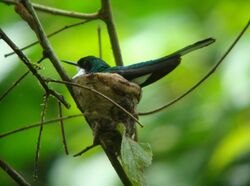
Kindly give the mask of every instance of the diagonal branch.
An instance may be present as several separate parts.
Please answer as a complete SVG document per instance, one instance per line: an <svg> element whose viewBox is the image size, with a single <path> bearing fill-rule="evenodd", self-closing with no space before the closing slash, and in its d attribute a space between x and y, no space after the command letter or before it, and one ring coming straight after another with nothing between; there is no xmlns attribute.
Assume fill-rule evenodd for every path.
<svg viewBox="0 0 250 186"><path fill-rule="evenodd" d="M32 124L19 128L18 128L14 130L0 134L0 138L3 138L9 136L13 134L27 130L37 127L39 127L41 124L41 122L39 122L37 123ZM84 115L82 114L74 114L76 115L62 116L64 117L48 120L43 122L44 125L52 124L56 124L56 122L63 120L72 119L70 118L80 117Z"/></svg>
<svg viewBox="0 0 250 186"><path fill-rule="evenodd" d="M15 88L29 73L30 71L29 70L27 71L17 80L4 92L2 96L0 96L0 102Z"/></svg>
<svg viewBox="0 0 250 186"><path fill-rule="evenodd" d="M60 64L60 62L58 58L52 48L50 43L49 42L44 30L33 8L31 3L27 0L22 0L21 2L27 10L32 17L33 19L33 21L32 25L37 29L34 29L35 33L36 34L41 46L42 46L44 55L49 58L54 67L62 79L66 81L70 81L70 79ZM68 89L73 97L74 97L73 91L72 90L70 86L67 86Z"/></svg>
<svg viewBox="0 0 250 186"><path fill-rule="evenodd" d="M112 165L115 169L122 182L124 185L125 186L132 186L132 184L124 170L121 164L117 158L114 152L112 152L105 148L103 148L110 161ZM102 144L106 142L101 140L103 139L100 139L100 144ZM118 171L119 170L121 171Z"/></svg>
<svg viewBox="0 0 250 186"><path fill-rule="evenodd" d="M73 155L73 157L81 156L83 154L97 146L98 144L93 143L92 145L88 146L79 152Z"/></svg>
<svg viewBox="0 0 250 186"><path fill-rule="evenodd" d="M60 9L54 8L47 6L34 3L32 3L33 8L39 11L55 15L64 16L73 18L84 19L95 19L99 17L99 13L98 12L94 13L82 13L71 11L64 10ZM1 2L4 3L13 5L18 3L17 2L16 0L2 0Z"/></svg>
<svg viewBox="0 0 250 186"><path fill-rule="evenodd" d="M83 21L82 21L68 25L65 26L47 35L48 39L49 38L63 31L71 28L77 26L84 24L91 21L92 20L85 20ZM24 47L20 48L21 51L22 49L22 51L27 49L37 44L39 44L39 41L36 41ZM10 52L12 53L8 53L4 55L4 57L8 57L16 53L14 52Z"/></svg>
<svg viewBox="0 0 250 186"><path fill-rule="evenodd" d="M9 165L7 163L0 159L0 167L15 181L18 185L23 186L30 186L30 184L15 170Z"/></svg>
<svg viewBox="0 0 250 186"><path fill-rule="evenodd" d="M15 44L2 30L0 27L0 36L15 52L18 56L28 68L32 73L38 80L46 92L52 95L59 100L61 101L68 109L69 105L64 99L64 97L53 90L49 88L44 80L44 78L39 74L34 66L29 60L26 56Z"/></svg>
<svg viewBox="0 0 250 186"><path fill-rule="evenodd" d="M148 115L156 113L172 105L180 100L184 97L186 96L193 91L198 87L214 73L219 66L224 60L237 43L242 36L250 25L250 19L248 22L240 33L224 54L215 65L211 68L207 74L192 87L184 93L178 97L166 104L154 110L146 112L138 113L138 115Z"/></svg>
<svg viewBox="0 0 250 186"><path fill-rule="evenodd" d="M3 94L4 95L0 96L0 102L15 88L23 79L24 81L24 79L30 72L30 70L27 70L24 74L15 81ZM40 58L42 59L39 59L37 63L39 64L40 63L44 60L44 57Z"/></svg>

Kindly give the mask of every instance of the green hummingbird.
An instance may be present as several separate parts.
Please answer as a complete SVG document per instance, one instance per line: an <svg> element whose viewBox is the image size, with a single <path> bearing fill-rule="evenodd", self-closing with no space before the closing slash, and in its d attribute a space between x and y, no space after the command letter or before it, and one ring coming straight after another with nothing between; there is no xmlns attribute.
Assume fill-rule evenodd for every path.
<svg viewBox="0 0 250 186"><path fill-rule="evenodd" d="M181 60L181 56L198 49L209 45L216 41L212 38L208 38L197 42L191 45L185 47L171 54L161 58L156 59L127 66L120 66L110 67L106 62L99 58L92 56L83 57L76 63L64 60L62 61L79 67L79 71L73 78L73 79L79 76L84 74L101 72L104 73L116 73L122 76L129 81L133 82L137 84L141 87L144 87L162 78L176 68L180 64Z"/></svg>

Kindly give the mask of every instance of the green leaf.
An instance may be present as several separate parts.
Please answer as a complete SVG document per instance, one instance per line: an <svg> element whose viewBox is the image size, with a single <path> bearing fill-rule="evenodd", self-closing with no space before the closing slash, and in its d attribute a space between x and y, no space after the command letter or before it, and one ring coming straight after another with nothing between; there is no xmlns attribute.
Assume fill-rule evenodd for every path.
<svg viewBox="0 0 250 186"><path fill-rule="evenodd" d="M145 167L147 167L151 164L152 158L152 152L149 144L143 143L138 143L129 138L124 135L123 136L121 147L121 157L123 165L129 177L134 183L134 185L146 185L146 183L145 178L143 174L145 169Z"/></svg>

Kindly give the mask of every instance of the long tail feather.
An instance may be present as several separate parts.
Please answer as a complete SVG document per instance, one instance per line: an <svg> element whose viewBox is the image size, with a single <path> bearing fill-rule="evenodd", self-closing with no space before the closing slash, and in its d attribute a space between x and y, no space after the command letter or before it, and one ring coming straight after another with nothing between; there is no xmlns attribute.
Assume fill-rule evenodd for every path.
<svg viewBox="0 0 250 186"><path fill-rule="evenodd" d="M182 56L188 53L198 49L209 45L215 42L215 39L211 38L207 38L209 39L202 40L195 43L184 48L177 51L170 55L172 56L173 55L177 55L175 54Z"/></svg>

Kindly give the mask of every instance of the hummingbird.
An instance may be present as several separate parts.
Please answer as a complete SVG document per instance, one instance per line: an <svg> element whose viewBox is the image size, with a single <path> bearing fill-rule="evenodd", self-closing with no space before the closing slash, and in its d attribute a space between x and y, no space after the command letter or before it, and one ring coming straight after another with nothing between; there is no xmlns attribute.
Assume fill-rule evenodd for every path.
<svg viewBox="0 0 250 186"><path fill-rule="evenodd" d="M77 63L65 60L61 60L64 62L79 67L78 73L73 77L73 79L79 76L85 74L102 72L100 73L116 73L120 75L129 81L137 84L141 87L144 87L153 83L162 78L172 71L180 64L182 56L189 53L193 51L209 45L215 42L215 39L211 38L206 39L202 40L185 47L169 55L156 59L144 62L137 63L132 65L124 66L118 66L110 67L106 62L99 58L92 56L83 57L77 61Z"/></svg>

